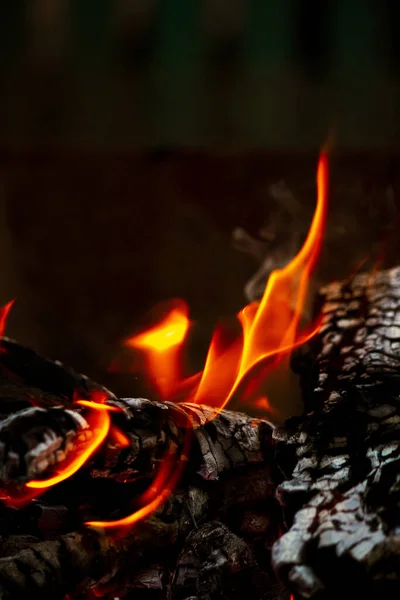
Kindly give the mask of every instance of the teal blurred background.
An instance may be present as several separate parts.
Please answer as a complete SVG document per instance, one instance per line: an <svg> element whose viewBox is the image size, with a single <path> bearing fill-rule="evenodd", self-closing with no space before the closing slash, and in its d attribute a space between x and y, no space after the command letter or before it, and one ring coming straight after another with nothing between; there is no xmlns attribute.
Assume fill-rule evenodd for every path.
<svg viewBox="0 0 400 600"><path fill-rule="evenodd" d="M54 147L105 149L163 146L251 148L258 147L315 149L333 124L337 129L339 146L349 148L372 148L398 146L400 127L399 83L400 45L398 31L400 3L388 0L143 0L12 0L0 2L0 144L3 148Z"/></svg>

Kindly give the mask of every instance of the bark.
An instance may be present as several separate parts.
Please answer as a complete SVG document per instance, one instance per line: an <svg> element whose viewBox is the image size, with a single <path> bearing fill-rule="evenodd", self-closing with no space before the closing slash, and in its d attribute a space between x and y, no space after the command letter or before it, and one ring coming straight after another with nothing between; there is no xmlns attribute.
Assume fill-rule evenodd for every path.
<svg viewBox="0 0 400 600"><path fill-rule="evenodd" d="M110 413L113 423L128 437L130 446L120 448L110 435L98 452L75 476L54 487L22 509L0 506L1 555L0 560L0 598L28 598L35 592L45 598L61 598L66 594L78 598L94 587L99 595L164 600L202 600L251 598L284 600L290 592L297 598L333 599L396 597L400 590L400 425L399 402L400 332L400 268L330 285L321 292L315 311L325 316L319 336L293 356L293 364L300 376L305 402L305 415L290 420L279 430L265 421L227 410L216 416L213 409L186 404L160 404L142 399L120 399L84 378L87 399L96 389L106 394L106 401L121 411ZM82 387L82 377L33 355L36 366L29 369L29 354L12 343L9 352L0 353L0 395L5 395L0 424L0 476L4 485L21 484L33 475L48 477L77 449L82 432L91 432L87 409L74 405L74 385ZM175 491L149 518L124 531L99 530L83 526L87 520L115 520L134 511L168 452L182 458L189 431L191 440L189 459ZM66 454L59 463L54 456L60 449ZM56 374L50 385L46 369ZM19 356L24 356L24 367L18 365ZM275 572L285 587L276 580Z"/></svg>
<svg viewBox="0 0 400 600"><path fill-rule="evenodd" d="M237 573L236 578L256 599L263 581L263 598L272 598L282 591L270 566L270 550L279 533L280 513L276 498L272 438L273 427L268 422L228 410L217 415L214 409L189 404L157 403L142 399L118 399L96 384L51 361L45 360L7 340L0 361L3 373L0 388L12 401L0 424L0 482L12 493L21 491L24 482L34 477L51 477L92 434L86 408L73 403L76 396L90 398L93 390L105 393L109 405L119 408L119 412L111 412L112 423L129 439L129 446L118 447L111 434L97 453L75 476L55 486L23 508L14 509L15 504L0 507L1 556L0 561L0 598L30 598L34 592L44 598L62 598L67 594L78 597L92 588L107 596L131 593L136 597L181 599L193 595L204 599L222 593L229 597L231 569ZM168 453L174 452L178 459L177 468L190 432L189 460L177 487L160 508L143 521L125 530L95 529L83 525L88 520L117 520L138 509L137 500L150 483ZM191 579L182 576L182 565L191 561L195 561ZM225 542L237 557L221 559ZM215 593L207 597L207 581L213 582ZM214 562L205 559L214 543Z"/></svg>
<svg viewBox="0 0 400 600"><path fill-rule="evenodd" d="M276 431L277 459L287 478L278 488L278 496L285 509L289 530L274 545L272 556L274 568L291 591L304 598L351 598L355 595L370 598L398 596L400 589L400 427L399 395L400 338L400 268L369 275L358 275L350 281L330 285L322 290L317 308L324 314L321 332L307 350L303 349L295 362L301 375L307 412L303 417L290 420L284 430Z"/></svg>

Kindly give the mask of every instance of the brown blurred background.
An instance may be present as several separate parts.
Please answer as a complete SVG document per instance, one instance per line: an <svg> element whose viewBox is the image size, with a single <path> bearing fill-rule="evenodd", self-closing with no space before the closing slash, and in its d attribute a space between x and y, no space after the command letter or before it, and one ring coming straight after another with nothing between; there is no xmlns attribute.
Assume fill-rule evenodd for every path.
<svg viewBox="0 0 400 600"><path fill-rule="evenodd" d="M193 368L201 366L214 323L221 316L233 314L244 304L243 286L258 267L254 260L232 247L231 231L239 225L254 235L281 210L279 234L283 250L298 230L305 231L315 203L315 168L319 148L333 126L336 133L328 230L317 281L345 276L370 254L370 265L384 252L385 265L398 262L399 143L400 139L399 71L400 45L397 30L400 14L399 4L389 1L213 0L17 0L0 3L0 161L1 301L17 296L7 331L10 336L108 383L119 393L137 393L141 383L107 372L107 367L118 352L120 341L139 327L152 305L174 296L188 300L195 323L190 350ZM295 218L270 197L269 186L284 180L302 208Z"/></svg>

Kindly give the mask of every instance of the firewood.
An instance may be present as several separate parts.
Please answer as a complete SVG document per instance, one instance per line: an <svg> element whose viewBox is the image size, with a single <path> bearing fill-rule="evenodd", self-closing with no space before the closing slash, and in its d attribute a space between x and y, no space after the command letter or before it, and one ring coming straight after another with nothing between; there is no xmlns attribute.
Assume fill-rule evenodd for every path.
<svg viewBox="0 0 400 600"><path fill-rule="evenodd" d="M287 421L286 428L274 433L277 446L277 459L287 478L278 488L278 496L285 509L289 529L274 545L272 556L274 568L296 597L311 598L397 597L400 591L400 420L399 395L400 339L400 267L373 274L360 274L348 281L330 284L322 290L316 311L323 314L323 324L319 334L309 345L308 349L302 348L294 361L301 376L306 407L305 416Z"/></svg>
<svg viewBox="0 0 400 600"><path fill-rule="evenodd" d="M157 403L144 399L117 399L107 390L103 398L114 411L110 412L112 423L129 441L129 446L116 444L111 433L97 453L73 476L22 507L12 502L0 508L1 557L0 562L0 598L30 598L34 592L45 598L62 598L67 594L73 597L92 588L105 595L133 593L138 598L180 598L191 594L203 599L208 572L216 585L229 583L229 568L236 568L238 581L256 598L263 581L265 599L284 592L270 566L269 553L282 525L279 506L275 498L276 478L272 442L273 425L231 410L218 413L214 409L190 404ZM90 432L88 408L75 403L78 388L90 399L92 390L105 392L102 387L86 379L82 391L82 378L60 364L55 364L6 341L10 354L0 382L0 398L4 385L11 398L10 383L23 408L4 415L0 425L0 480L5 489L19 492L31 478L46 478L57 472L84 441L79 439ZM180 460L189 431L191 435L189 460L178 485L152 515L131 527L116 530L87 526L85 522L120 519L138 508L137 499L150 484L168 452L174 452ZM225 564L223 579L211 568L212 575L202 559L215 542L215 553L222 552L224 539L235 551L238 558ZM194 579L182 578L182 566L190 555L195 561ZM53 375L54 393L50 387L46 370ZM193 546L202 552L200 557L193 557ZM24 356L24 366L18 364L18 356ZM35 362L35 370L29 367L29 357ZM0 354L0 366L6 354ZM216 554L216 566L221 564Z"/></svg>
<svg viewBox="0 0 400 600"><path fill-rule="evenodd" d="M167 600L202 600L248 598L287 600L289 592L299 598L333 599L397 597L400 587L400 488L399 481L400 447L399 380L400 353L400 268L331 284L321 291L315 312L324 316L319 334L293 355L293 366L300 376L305 406L304 416L290 419L283 428L275 428L268 422L228 410L216 415L214 409L187 404L158 403L143 399L118 399L92 382L85 381L87 399L98 389L109 407L112 425L120 430L130 443L119 447L111 435L75 475L53 487L24 507L0 506L0 598L30 598L34 592L46 598L79 598L91 588L108 597ZM3 363L6 352L0 354L0 397L6 396L0 424L0 478L7 490L12 483L18 489L33 476L46 478L62 467L81 442L80 434L91 430L88 408L75 402L74 384L64 385L63 365L57 365L57 376L50 386L45 370L51 361L39 362L33 370ZM84 523L120 519L138 508L138 500L151 483L169 452L182 460L189 431L191 441L189 459L176 487L149 517L124 530L95 527ZM60 463L52 457L49 438L66 451ZM11 346L11 356L19 356L18 344ZM80 386L82 377L68 375Z"/></svg>

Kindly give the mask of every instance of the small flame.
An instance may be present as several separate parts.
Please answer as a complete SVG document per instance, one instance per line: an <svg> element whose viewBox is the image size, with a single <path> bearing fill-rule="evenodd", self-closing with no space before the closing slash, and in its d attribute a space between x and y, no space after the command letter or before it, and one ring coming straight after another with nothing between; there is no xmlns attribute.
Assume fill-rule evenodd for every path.
<svg viewBox="0 0 400 600"><path fill-rule="evenodd" d="M110 428L110 433L112 441L114 442L116 446L121 447L127 447L131 446L131 440L118 428L114 425Z"/></svg>
<svg viewBox="0 0 400 600"><path fill-rule="evenodd" d="M57 475L45 480L33 480L27 483L25 487L37 489L45 489L61 482L70 477L80 469L99 447L107 437L110 426L110 420L109 411L117 407L108 406L88 401L77 401L78 404L91 408L97 413L98 419L90 424L93 433L93 437L85 449L68 465L60 471Z"/></svg>
<svg viewBox="0 0 400 600"><path fill-rule="evenodd" d="M10 311L15 301L16 300L12 300L3 307L0 310L0 337L4 336L6 325L7 319Z"/></svg>
<svg viewBox="0 0 400 600"><path fill-rule="evenodd" d="M189 328L190 322L188 318L188 309L186 304L182 302L177 302L162 322L151 329L129 339L126 343L127 346L144 350L146 357L149 371L153 377L162 398L166 399L172 395L179 378L179 361L182 344L186 337Z"/></svg>
<svg viewBox="0 0 400 600"><path fill-rule="evenodd" d="M139 501L144 506L133 513L126 517L113 521L95 521L87 522L86 525L94 527L105 528L117 528L131 526L139 521L144 519L155 511L158 507L162 505L173 492L180 479L184 469L189 459L189 454L191 439L191 429L187 428L185 434L183 448L180 454L176 450L168 452L161 464L161 466L152 484L142 495Z"/></svg>

